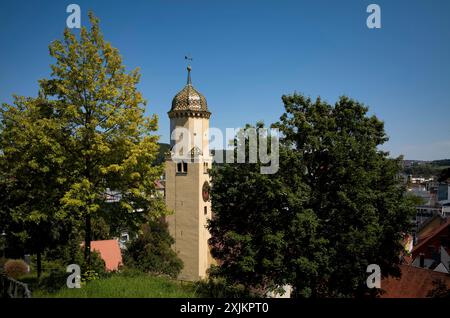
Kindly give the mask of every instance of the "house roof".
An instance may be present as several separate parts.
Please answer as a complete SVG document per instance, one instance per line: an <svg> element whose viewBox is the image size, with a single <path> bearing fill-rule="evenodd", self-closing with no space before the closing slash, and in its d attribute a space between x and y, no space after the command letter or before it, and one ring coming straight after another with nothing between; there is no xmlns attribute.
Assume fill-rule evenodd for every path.
<svg viewBox="0 0 450 318"><path fill-rule="evenodd" d="M450 218L447 218L446 221L429 234L428 235L423 237L421 241L413 248L412 254L414 255L425 246L426 246L431 239L438 235L448 227L450 226Z"/></svg>
<svg viewBox="0 0 450 318"><path fill-rule="evenodd" d="M119 270L117 269L122 263L122 257L120 248L117 240L102 240L98 241L91 241L91 250L98 252L105 263L106 270L111 271Z"/></svg>
<svg viewBox="0 0 450 318"><path fill-rule="evenodd" d="M380 296L383 298L426 298L429 291L433 290L435 287L432 283L437 280L442 280L450 289L450 275L418 267L407 265L400 265L401 277L399 278L389 277L382 280L381 284L381 288L385 292Z"/></svg>
<svg viewBox="0 0 450 318"><path fill-rule="evenodd" d="M165 182L161 180L156 180L155 182L155 186L157 190L164 190L165 188Z"/></svg>

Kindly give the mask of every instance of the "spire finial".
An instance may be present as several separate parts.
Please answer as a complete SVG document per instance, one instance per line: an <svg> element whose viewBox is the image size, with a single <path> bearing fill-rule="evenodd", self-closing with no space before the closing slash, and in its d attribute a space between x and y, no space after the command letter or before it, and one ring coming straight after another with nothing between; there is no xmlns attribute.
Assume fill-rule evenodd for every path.
<svg viewBox="0 0 450 318"><path fill-rule="evenodd" d="M188 56L185 56L185 60L189 61L188 62L187 70L188 72L187 85L191 85L192 84L191 80L191 76L190 73L192 68L191 67L190 63L193 59L190 55L186 55Z"/></svg>

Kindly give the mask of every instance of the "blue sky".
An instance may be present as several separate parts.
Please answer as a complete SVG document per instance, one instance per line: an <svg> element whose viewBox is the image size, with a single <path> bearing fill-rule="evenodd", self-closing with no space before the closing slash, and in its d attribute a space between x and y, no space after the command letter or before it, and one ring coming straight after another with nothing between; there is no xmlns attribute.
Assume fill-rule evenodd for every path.
<svg viewBox="0 0 450 318"><path fill-rule="evenodd" d="M186 75L184 56L189 53L194 57L192 77L194 86L205 95L212 113L211 126L220 128L239 127L261 120L267 123L275 122L284 111L280 96L298 91L313 97L319 96L333 104L341 94L348 95L368 105L371 113L383 120L390 140L384 147L394 156L404 154L407 159L421 159L426 160L450 158L450 1L428 0L399 0L291 1L259 0L221 1L179 0L105 1L56 0L52 1L1 1L0 9L0 102L10 102L12 94L36 96L37 80L49 76L52 60L48 54L48 45L53 40L61 38L67 16L66 8L69 3L80 4L82 11L82 24L87 24L87 11L92 9L101 21L101 27L106 39L119 49L128 70L140 66L142 78L139 88L148 101L147 112L159 114L160 123L159 133L163 142L169 141L169 121L167 115L173 96L185 85ZM382 28L369 30L366 25L366 6L375 2L381 6Z"/></svg>

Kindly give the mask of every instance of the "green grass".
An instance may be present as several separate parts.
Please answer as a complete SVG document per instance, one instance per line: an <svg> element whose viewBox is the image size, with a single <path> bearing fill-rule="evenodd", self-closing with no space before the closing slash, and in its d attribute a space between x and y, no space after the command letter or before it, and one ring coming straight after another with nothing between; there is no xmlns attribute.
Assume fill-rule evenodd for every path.
<svg viewBox="0 0 450 318"><path fill-rule="evenodd" d="M47 293L37 290L33 293L33 297L40 298L193 298L196 294L194 285L192 283L182 282L160 277L155 277L147 275L143 275L132 277L127 277L119 275L114 275L110 278L95 280L90 282L78 289L70 289L66 287L55 293Z"/></svg>

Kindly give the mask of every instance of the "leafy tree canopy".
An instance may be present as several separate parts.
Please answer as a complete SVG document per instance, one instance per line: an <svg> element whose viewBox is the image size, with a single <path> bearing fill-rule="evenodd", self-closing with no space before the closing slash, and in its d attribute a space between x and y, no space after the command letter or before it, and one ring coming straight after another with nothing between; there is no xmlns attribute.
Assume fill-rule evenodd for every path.
<svg viewBox="0 0 450 318"><path fill-rule="evenodd" d="M31 237L33 242L50 243L40 239L56 230L56 223L62 220L72 234L74 229L84 232L86 245L85 256L89 259L92 234L102 236L108 228L102 222L119 227L137 228L145 220L158 217L165 213L164 204L155 191L154 181L163 173L163 166L153 164L158 154L157 116L148 117L144 115L146 102L136 87L140 78L138 69L127 73L117 49L104 39L99 28L99 20L90 12L90 29L82 28L78 37L66 28L63 39L50 44L50 54L55 60L50 78L39 81L39 96L35 98L16 97L13 105L3 105L1 110L0 161L1 168L0 187L6 190L2 210L8 214L7 220L13 220L25 237ZM101 233L92 233L93 224Z"/></svg>
<svg viewBox="0 0 450 318"><path fill-rule="evenodd" d="M280 170L274 175L260 175L259 164L226 164L214 168L212 174L212 208L215 216L209 225L212 235L212 254L220 260L220 266L214 272L227 278L231 282L243 283L250 289L265 291L287 284L294 286L296 297L332 296L337 297L359 296L370 293L366 286L366 267L372 263L380 265L383 274L398 274L399 256L403 249L401 242L404 236L410 229L414 209L410 199L404 196L404 190L397 177L401 169L401 158L389 159L387 154L377 148L387 140L382 122L375 117L367 115L368 108L356 101L343 96L333 107L319 98L314 101L299 94L282 97L286 111L275 125L282 133L280 152Z"/></svg>

